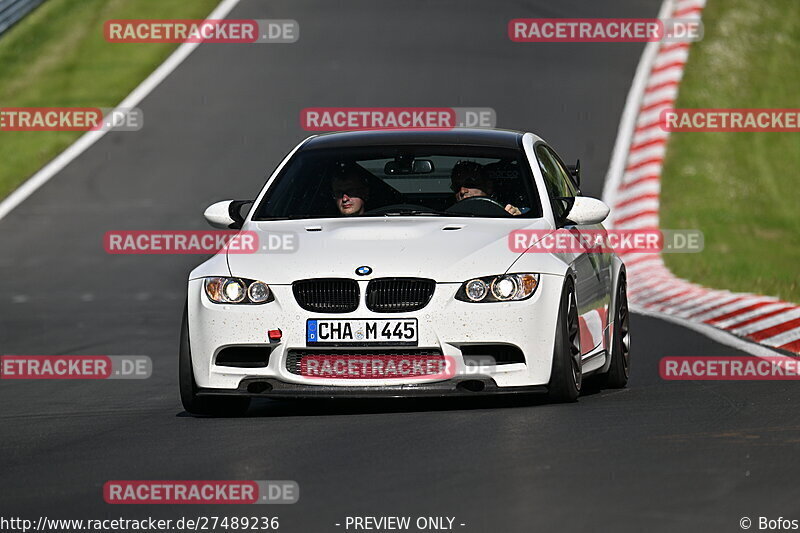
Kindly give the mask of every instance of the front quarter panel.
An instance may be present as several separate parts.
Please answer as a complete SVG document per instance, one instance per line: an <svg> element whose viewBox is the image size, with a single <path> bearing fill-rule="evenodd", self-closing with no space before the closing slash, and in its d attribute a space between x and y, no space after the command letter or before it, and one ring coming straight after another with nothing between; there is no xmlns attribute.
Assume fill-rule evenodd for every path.
<svg viewBox="0 0 800 533"><path fill-rule="evenodd" d="M193 269L189 275L189 280L193 280L205 277L216 276L230 276L230 271L228 265L226 252L224 250L210 258Z"/></svg>

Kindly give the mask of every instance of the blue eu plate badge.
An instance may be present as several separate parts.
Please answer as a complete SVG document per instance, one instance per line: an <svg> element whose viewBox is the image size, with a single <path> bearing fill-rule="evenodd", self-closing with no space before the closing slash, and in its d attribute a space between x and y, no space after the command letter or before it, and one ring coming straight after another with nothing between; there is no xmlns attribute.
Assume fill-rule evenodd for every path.
<svg viewBox="0 0 800 533"><path fill-rule="evenodd" d="M317 342L317 320L307 320L307 342Z"/></svg>

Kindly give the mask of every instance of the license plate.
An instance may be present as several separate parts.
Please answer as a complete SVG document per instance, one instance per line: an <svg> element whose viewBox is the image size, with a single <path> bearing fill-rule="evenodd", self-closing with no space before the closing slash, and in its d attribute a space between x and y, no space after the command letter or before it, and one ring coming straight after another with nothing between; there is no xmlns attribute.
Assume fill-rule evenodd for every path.
<svg viewBox="0 0 800 533"><path fill-rule="evenodd" d="M331 344L344 345L358 345L362 344L383 345L418 345L418 323L416 318L409 318L405 319L307 319L307 345Z"/></svg>

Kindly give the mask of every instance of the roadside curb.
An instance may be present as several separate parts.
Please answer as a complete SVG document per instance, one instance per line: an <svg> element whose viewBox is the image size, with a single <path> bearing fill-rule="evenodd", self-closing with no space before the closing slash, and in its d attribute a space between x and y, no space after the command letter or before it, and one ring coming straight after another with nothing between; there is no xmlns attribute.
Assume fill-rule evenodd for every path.
<svg viewBox="0 0 800 533"><path fill-rule="evenodd" d="M607 226L617 229L659 229L660 189L663 165L669 133L659 127L658 117L663 110L673 108L691 44L651 42L646 46L627 100L607 177L603 197L612 210ZM668 317L678 321L715 329L768 348L795 354L800 353L800 306L774 298L752 294L710 289L677 277L667 269L660 254L620 253L627 269L629 296L633 310L649 315ZM705 0L665 0L658 18L701 18Z"/></svg>

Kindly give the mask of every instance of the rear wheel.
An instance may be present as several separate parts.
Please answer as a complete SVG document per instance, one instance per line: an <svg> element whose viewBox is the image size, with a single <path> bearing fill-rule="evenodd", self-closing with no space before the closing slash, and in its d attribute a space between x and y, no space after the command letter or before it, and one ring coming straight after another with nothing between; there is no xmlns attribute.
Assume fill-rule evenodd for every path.
<svg viewBox="0 0 800 533"><path fill-rule="evenodd" d="M189 340L188 317L187 311L185 308L182 321L179 360L179 380L181 401L185 410L191 414L198 415L223 416L239 416L245 413L250 403L250 397L202 396L197 396L198 388L194 376L191 357L191 350Z"/></svg>
<svg viewBox="0 0 800 533"><path fill-rule="evenodd" d="M548 395L551 401L558 402L572 402L576 401L580 392L582 383L582 371L580 341L580 331L575 293L572 281L568 279L565 284L562 293L555 338L553 360L550 380L548 386Z"/></svg>
<svg viewBox="0 0 800 533"><path fill-rule="evenodd" d="M621 276L618 283L610 352L611 356L611 363L608 371L603 377L603 386L611 388L622 388L626 386L629 376L630 352L629 312L627 299L626 282L625 276Z"/></svg>

